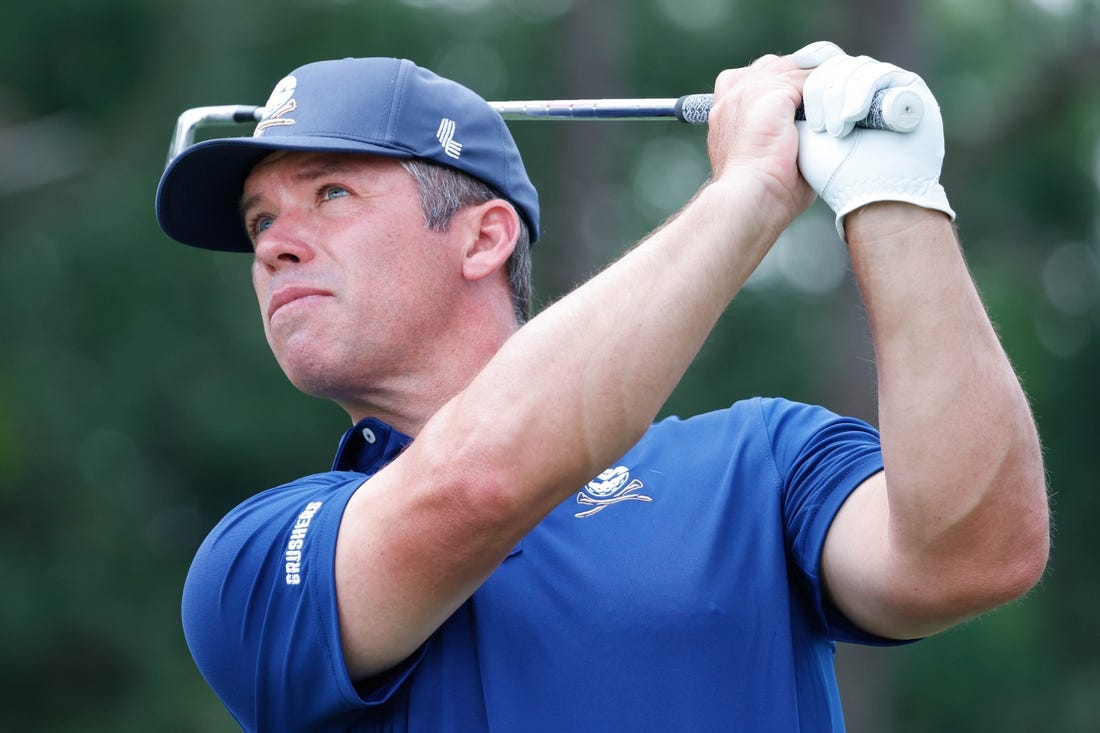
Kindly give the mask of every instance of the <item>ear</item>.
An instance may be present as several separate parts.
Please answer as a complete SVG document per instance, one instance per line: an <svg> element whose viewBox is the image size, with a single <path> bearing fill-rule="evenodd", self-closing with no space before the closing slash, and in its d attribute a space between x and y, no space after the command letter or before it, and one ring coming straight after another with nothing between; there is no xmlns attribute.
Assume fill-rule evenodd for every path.
<svg viewBox="0 0 1100 733"><path fill-rule="evenodd" d="M462 270L464 278L470 281L480 280L503 268L514 249L519 233L518 214L509 203L500 199L495 199L476 206L469 207L464 211L469 234L465 241L462 260Z"/></svg>

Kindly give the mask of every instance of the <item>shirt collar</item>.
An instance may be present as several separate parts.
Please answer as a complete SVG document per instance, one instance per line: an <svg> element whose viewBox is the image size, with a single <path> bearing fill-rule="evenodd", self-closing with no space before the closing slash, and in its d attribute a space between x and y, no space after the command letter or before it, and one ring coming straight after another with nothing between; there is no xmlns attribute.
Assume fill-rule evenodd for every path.
<svg viewBox="0 0 1100 733"><path fill-rule="evenodd" d="M332 471L351 471L369 474L373 474L397 457L413 439L376 418L364 418L343 434L332 467Z"/></svg>

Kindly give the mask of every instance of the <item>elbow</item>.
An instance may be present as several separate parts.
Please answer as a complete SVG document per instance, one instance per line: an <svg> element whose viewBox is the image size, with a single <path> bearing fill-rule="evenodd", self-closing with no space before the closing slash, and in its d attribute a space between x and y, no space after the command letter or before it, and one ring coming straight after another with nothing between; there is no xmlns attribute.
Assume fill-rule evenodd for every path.
<svg viewBox="0 0 1100 733"><path fill-rule="evenodd" d="M1002 566L1002 588L1003 602L1008 602L1024 596L1042 580L1048 564L1051 545L1049 515L1045 505L1027 518L1015 540L1010 554Z"/></svg>
<svg viewBox="0 0 1100 733"><path fill-rule="evenodd" d="M922 570L914 576L923 580L906 585L905 597L896 600L919 617L934 620L929 630L938 631L1023 598L1041 582L1047 568L1051 545L1049 516L1043 484L1041 501L1029 502L1026 507L1016 506L1011 519L1003 518L990 524L957 528L952 534L959 539L945 554L936 553L933 562L921 564Z"/></svg>
<svg viewBox="0 0 1100 733"><path fill-rule="evenodd" d="M1019 514L1015 522L1001 529L994 553L985 555L986 559L970 569L981 574L985 579L970 582L969 586L974 593L970 600L977 614L1017 600L1025 596L1041 582L1048 564L1051 545L1049 515L1046 503L1044 485L1044 500L1035 506Z"/></svg>
<svg viewBox="0 0 1100 733"><path fill-rule="evenodd" d="M899 627L887 627L884 635L896 638L916 638L931 635L1023 598L1043 579L1049 556L1049 533L1036 527L1026 532L1015 535L1013 541L1004 545L996 557L969 555L939 562L933 572L916 572L907 576L908 580L895 586L895 594L886 600L886 607L892 609L902 621Z"/></svg>
<svg viewBox="0 0 1100 733"><path fill-rule="evenodd" d="M1024 595L1040 582L1047 568L1051 547L1051 523L1047 484L1037 437L1030 445L1016 472L1015 490L1008 494L1017 497L1016 504L1009 513L1015 515L1015 521L1009 523L1003 545L1005 557L1002 563L1003 583L1007 600L1014 600Z"/></svg>
<svg viewBox="0 0 1100 733"><path fill-rule="evenodd" d="M1032 431L1026 431L1028 438L1015 452L1008 453L999 470L990 480L987 495L998 497L989 507L989 514L978 513L980 524L974 529L989 538L987 542L977 542L974 547L980 557L984 557L989 580L987 587L991 594L986 606L991 607L1016 600L1024 596L1042 580L1049 560L1051 544L1050 514L1046 478L1038 440Z"/></svg>
<svg viewBox="0 0 1100 733"><path fill-rule="evenodd" d="M467 480L456 486L455 501L461 504L466 516L476 518L486 527L498 524L502 527L510 527L522 522L525 506L517 478L511 472L507 466L494 463L482 463L479 468L469 473Z"/></svg>
<svg viewBox="0 0 1100 733"><path fill-rule="evenodd" d="M453 434L448 439L436 441L419 440L426 473L434 487L432 495L444 505L439 508L441 513L456 522L481 527L481 534L488 540L502 533L511 535L515 529L526 525L530 511L537 502L529 487L530 479L524 479L521 468L523 464L513 451L502 450L491 441L455 438Z"/></svg>

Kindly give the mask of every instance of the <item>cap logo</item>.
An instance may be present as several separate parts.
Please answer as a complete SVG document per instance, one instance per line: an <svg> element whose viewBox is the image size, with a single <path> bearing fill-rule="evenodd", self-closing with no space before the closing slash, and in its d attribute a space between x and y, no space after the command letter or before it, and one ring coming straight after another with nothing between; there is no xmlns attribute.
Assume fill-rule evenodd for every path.
<svg viewBox="0 0 1100 733"><path fill-rule="evenodd" d="M295 110L297 105L293 96L296 90L297 79L291 75L281 80L272 92L263 110L263 118L256 127L253 136L259 136L268 128L278 126L287 126L295 124L295 119L285 117Z"/></svg>
<svg viewBox="0 0 1100 733"><path fill-rule="evenodd" d="M446 155L455 159L459 159L461 154L462 144L455 140L456 122L447 118L443 118L437 131L436 136L443 148Z"/></svg>

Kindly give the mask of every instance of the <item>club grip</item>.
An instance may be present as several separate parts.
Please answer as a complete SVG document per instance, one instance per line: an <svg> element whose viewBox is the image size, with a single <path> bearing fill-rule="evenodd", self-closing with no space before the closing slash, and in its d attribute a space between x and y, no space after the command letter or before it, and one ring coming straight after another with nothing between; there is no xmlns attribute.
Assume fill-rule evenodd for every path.
<svg viewBox="0 0 1100 733"><path fill-rule="evenodd" d="M910 89L902 88L880 89L874 94L868 114L864 119L856 122L856 127L899 132L910 132L918 126L923 116L923 102L919 94ZM675 115L680 121L690 124L706 124L713 101L713 94L693 94L681 97L676 101L674 109ZM795 120L805 120L804 108L800 105L796 111Z"/></svg>

